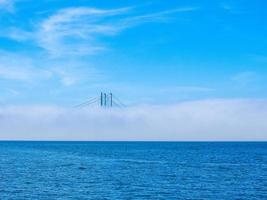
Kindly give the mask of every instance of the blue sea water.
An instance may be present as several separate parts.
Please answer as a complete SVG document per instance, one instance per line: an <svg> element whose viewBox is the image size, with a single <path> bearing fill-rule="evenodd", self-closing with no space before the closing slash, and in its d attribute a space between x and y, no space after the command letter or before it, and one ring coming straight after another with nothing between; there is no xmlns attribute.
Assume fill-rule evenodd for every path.
<svg viewBox="0 0 267 200"><path fill-rule="evenodd" d="M231 143L217 142L213 143L175 142L0 142L0 199L86 199L196 199L267 199L267 143Z"/></svg>

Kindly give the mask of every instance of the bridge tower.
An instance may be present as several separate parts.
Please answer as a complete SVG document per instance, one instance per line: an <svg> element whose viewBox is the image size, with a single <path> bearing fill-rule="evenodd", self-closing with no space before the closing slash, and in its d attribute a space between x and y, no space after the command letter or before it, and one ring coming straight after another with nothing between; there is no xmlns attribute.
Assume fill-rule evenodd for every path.
<svg viewBox="0 0 267 200"><path fill-rule="evenodd" d="M109 94L101 92L100 97L100 106L103 107L113 107L113 95L114 94L110 93Z"/></svg>

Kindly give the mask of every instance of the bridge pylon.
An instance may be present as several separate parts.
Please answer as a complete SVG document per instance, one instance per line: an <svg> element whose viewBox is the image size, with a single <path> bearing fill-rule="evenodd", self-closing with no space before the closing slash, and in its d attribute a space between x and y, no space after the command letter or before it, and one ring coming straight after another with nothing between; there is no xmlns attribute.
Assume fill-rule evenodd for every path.
<svg viewBox="0 0 267 200"><path fill-rule="evenodd" d="M107 93L101 92L100 97L100 106L103 107L113 107L113 94L111 93Z"/></svg>

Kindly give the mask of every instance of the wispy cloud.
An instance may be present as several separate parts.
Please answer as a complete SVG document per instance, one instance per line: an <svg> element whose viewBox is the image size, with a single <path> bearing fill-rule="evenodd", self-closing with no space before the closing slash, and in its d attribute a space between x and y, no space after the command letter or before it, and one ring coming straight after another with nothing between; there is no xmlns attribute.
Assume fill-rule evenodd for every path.
<svg viewBox="0 0 267 200"><path fill-rule="evenodd" d="M52 61L49 65L49 69L53 75L59 78L60 82L63 86L73 86L87 80L87 82L92 82L101 79L103 76L103 72L101 72L94 67L85 62L74 60L75 61L64 60L60 60L56 62Z"/></svg>
<svg viewBox="0 0 267 200"><path fill-rule="evenodd" d="M1 10L3 11L14 14L15 12L16 14L16 8L18 3L25 1L29 1L27 0L0 0L0 12Z"/></svg>
<svg viewBox="0 0 267 200"><path fill-rule="evenodd" d="M36 67L32 59L24 57L24 56L16 54L9 53L1 51L0 62L0 79L20 81L27 82L31 82L37 79L44 78L50 77L50 73L46 70L37 68Z"/></svg>
<svg viewBox="0 0 267 200"><path fill-rule="evenodd" d="M224 2L222 3L220 3L220 7L227 11L232 11L233 7L228 4Z"/></svg>
<svg viewBox="0 0 267 200"><path fill-rule="evenodd" d="M104 47L98 43L96 45L96 36L103 35L108 35L116 33L118 30L117 28L109 24L101 23L104 18L112 16L120 15L126 12L130 8L126 8L111 10L102 10L90 8L81 7L79 8L70 8L61 10L56 13L45 20L41 23L37 32L37 43L43 48L49 52L52 56L58 56L62 54L66 55L70 54L74 55L87 54L92 54L104 49Z"/></svg>
<svg viewBox="0 0 267 200"><path fill-rule="evenodd" d="M254 81L257 80L258 76L257 75L255 72L247 71L242 72L238 73L233 76L232 77L231 79L236 82L242 85L245 85Z"/></svg>
<svg viewBox="0 0 267 200"><path fill-rule="evenodd" d="M171 86L173 87L168 87L162 90L164 92L210 92L215 91L215 89L211 87L197 86Z"/></svg>
<svg viewBox="0 0 267 200"><path fill-rule="evenodd" d="M237 8L238 7L234 5L233 2L229 3L230 2L222 2L219 4L220 8L221 8L225 11L231 14L241 14L241 10Z"/></svg>
<svg viewBox="0 0 267 200"><path fill-rule="evenodd" d="M205 98L211 94L216 92L217 88L200 85L174 85L170 84L166 85L158 84L137 84L137 83L133 85L126 82L112 81L113 82L103 81L92 85L93 87L101 89L102 88L109 88L109 90L115 92L113 93L119 94L124 98L124 102L129 105L150 104L168 103L172 102L176 102L184 100L189 100L201 98Z"/></svg>
<svg viewBox="0 0 267 200"><path fill-rule="evenodd" d="M71 86L76 84L85 79L89 79L93 80L100 77L100 74L95 68L88 66L88 64L74 60L75 61L65 60L53 60L45 59L44 57L36 56L27 57L27 56L21 54L17 54L0 51L0 81L3 80L16 81L30 84L35 83L40 83L45 80L57 80L64 86Z"/></svg>
<svg viewBox="0 0 267 200"><path fill-rule="evenodd" d="M14 5L15 1L13 0L0 0L0 11L2 9L6 10L10 12L13 12L14 10Z"/></svg>
<svg viewBox="0 0 267 200"><path fill-rule="evenodd" d="M0 37L8 37L10 39L20 42L24 41L28 41L32 40L35 36L33 32L23 30L16 27L10 27L12 28L3 29L0 33Z"/></svg>
<svg viewBox="0 0 267 200"><path fill-rule="evenodd" d="M125 28L140 24L144 23L153 22L164 22L168 21L171 17L169 17L173 14L196 11L200 8L196 7L183 7L185 8L180 8L176 9L168 10L155 13L146 14L142 15L134 16L127 18L121 21L120 25Z"/></svg>
<svg viewBox="0 0 267 200"><path fill-rule="evenodd" d="M190 12L197 10L199 8L189 7L163 11L155 13L136 15L133 8L123 8L107 10L84 7L76 7L74 8L69 8L60 10L46 19L42 21L35 32L35 39L38 45L47 51L52 56L57 57L63 55L79 55L94 54L107 48L100 38L104 36L113 36L126 29L143 23L166 21L167 16L174 15L175 13Z"/></svg>
<svg viewBox="0 0 267 200"><path fill-rule="evenodd" d="M266 100L221 100L212 100L185 102L173 105L163 106L139 106L127 108L123 110L116 110L96 109L88 108L76 110L59 107L43 106L36 106L2 107L0 110L0 139L22 139L45 140L173 140L241 140L267 140L267 104Z"/></svg>

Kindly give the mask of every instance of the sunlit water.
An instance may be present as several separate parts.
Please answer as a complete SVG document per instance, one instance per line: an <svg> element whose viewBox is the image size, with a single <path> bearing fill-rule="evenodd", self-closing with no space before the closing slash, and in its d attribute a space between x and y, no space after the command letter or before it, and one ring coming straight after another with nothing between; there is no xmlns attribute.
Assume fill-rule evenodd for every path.
<svg viewBox="0 0 267 200"><path fill-rule="evenodd" d="M108 143L102 142L0 142L0 199L120 199L248 199L267 199L267 143L172 143L112 142Z"/></svg>

